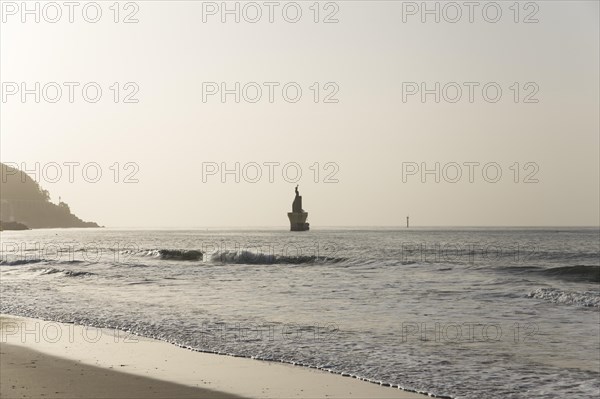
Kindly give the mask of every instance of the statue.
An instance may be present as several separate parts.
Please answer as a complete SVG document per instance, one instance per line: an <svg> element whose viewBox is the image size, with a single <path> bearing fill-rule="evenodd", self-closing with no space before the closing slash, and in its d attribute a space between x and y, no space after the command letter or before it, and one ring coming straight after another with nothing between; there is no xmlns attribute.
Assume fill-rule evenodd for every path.
<svg viewBox="0 0 600 399"><path fill-rule="evenodd" d="M295 197L292 206L292 212L294 212L299 213L304 212L302 208L302 198L299 194L298 188L298 184L295 189Z"/></svg>
<svg viewBox="0 0 600 399"><path fill-rule="evenodd" d="M306 223L306 220L309 214L302 209L302 196L299 195L298 184L295 188L295 197L292 204L292 212L288 212L288 217L290 221L290 231L305 231L309 230L309 223Z"/></svg>

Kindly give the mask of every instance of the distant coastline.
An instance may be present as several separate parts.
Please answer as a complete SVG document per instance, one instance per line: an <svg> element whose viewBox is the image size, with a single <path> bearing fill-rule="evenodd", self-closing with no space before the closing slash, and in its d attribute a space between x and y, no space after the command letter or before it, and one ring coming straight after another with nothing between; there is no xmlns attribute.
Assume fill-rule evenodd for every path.
<svg viewBox="0 0 600 399"><path fill-rule="evenodd" d="M30 230L29 227L21 223L17 222L4 222L0 220L0 231L6 231L4 230L10 231L10 230L14 231L23 230Z"/></svg>
<svg viewBox="0 0 600 399"><path fill-rule="evenodd" d="M44 189L26 173L0 162L2 178L0 182L1 187L0 194L0 230L22 230L46 228L96 228L103 227L94 222L84 221L72 213L68 204L62 201L55 205L50 200L50 193Z"/></svg>

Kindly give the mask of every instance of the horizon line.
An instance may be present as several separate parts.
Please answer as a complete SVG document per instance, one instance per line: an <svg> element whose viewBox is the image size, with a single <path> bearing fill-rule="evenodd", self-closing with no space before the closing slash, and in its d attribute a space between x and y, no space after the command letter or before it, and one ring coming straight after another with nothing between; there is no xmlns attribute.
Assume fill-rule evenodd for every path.
<svg viewBox="0 0 600 399"><path fill-rule="evenodd" d="M324 225L316 227L311 226L311 230L338 229L362 229L369 228L392 229L401 229L406 230L428 228L522 228L533 228L537 229L542 228L600 228L600 224L594 225L588 225L422 225L406 227L405 225ZM181 226L129 226L125 225L121 226L109 226L98 227L108 229L172 229L176 230L191 229L264 229L289 229L288 225L261 225L257 226L229 225L217 226L219 225Z"/></svg>

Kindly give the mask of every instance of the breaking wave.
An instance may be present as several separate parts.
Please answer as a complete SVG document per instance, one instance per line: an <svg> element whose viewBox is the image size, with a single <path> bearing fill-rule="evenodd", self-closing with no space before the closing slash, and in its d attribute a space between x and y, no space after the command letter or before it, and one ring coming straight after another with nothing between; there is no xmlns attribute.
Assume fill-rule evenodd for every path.
<svg viewBox="0 0 600 399"><path fill-rule="evenodd" d="M227 250L223 251L216 251L210 255L210 261L214 263L233 264L303 264L318 263L322 264L329 263L337 263L342 261L345 259L340 258L316 256L314 255L304 255L292 256L268 254L243 250L233 251L235 250Z"/></svg>
<svg viewBox="0 0 600 399"><path fill-rule="evenodd" d="M197 261L203 260L203 252L198 250L185 250L163 249L155 249L153 250L147 250L138 252L139 255L143 256L152 257L165 260Z"/></svg>
<svg viewBox="0 0 600 399"><path fill-rule="evenodd" d="M534 291L527 294L527 298L532 298L544 300L554 303L560 304L581 306L586 307L600 307L600 292L596 291L591 291L569 292L554 288L539 288Z"/></svg>

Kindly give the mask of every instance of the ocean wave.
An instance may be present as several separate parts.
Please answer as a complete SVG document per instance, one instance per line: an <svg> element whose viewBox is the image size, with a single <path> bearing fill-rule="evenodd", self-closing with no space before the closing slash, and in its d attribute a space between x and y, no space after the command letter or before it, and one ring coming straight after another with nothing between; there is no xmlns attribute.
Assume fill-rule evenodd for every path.
<svg viewBox="0 0 600 399"><path fill-rule="evenodd" d="M137 254L141 256L152 257L165 260L197 261L203 260L203 252L198 250L186 250L164 249L153 249L151 250L146 250L138 251ZM129 254L130 252L126 251L123 253Z"/></svg>
<svg viewBox="0 0 600 399"><path fill-rule="evenodd" d="M67 270L48 267L50 268L45 268L37 269L35 270L40 271L40 275L44 275L61 274L67 277L87 277L95 275L95 273L82 271Z"/></svg>
<svg viewBox="0 0 600 399"><path fill-rule="evenodd" d="M554 288L539 288L534 291L527 294L527 298L532 298L544 300L554 303L569 305L575 305L587 307L600 307L600 292L596 291L581 291L579 292L575 291L569 292Z"/></svg>
<svg viewBox="0 0 600 399"><path fill-rule="evenodd" d="M582 265L574 265L572 266L544 267L540 266L504 266L497 269L499 270L513 274L520 274L540 276L555 278L567 281L582 282L600 283L600 266Z"/></svg>
<svg viewBox="0 0 600 399"><path fill-rule="evenodd" d="M54 259L47 259L39 258L37 259L22 259L7 261L9 260L0 261L0 266L14 266L36 264L40 263L57 264L71 264L88 263L92 262L88 262L79 260L68 260L58 261Z"/></svg>
<svg viewBox="0 0 600 399"><path fill-rule="evenodd" d="M243 250L226 250L224 251L217 251L211 254L209 258L211 262L215 263L232 264L286 264L335 263L343 261L345 259L340 258L316 256L314 255L305 255L289 256L283 255L267 254L260 252L255 252Z"/></svg>
<svg viewBox="0 0 600 399"><path fill-rule="evenodd" d="M43 259L22 259L18 260L15 260L11 261L5 260L0 261L0 266L16 266L20 265L33 264L42 262L46 261Z"/></svg>
<svg viewBox="0 0 600 399"><path fill-rule="evenodd" d="M203 252L196 250L171 250L163 249L158 251L161 259L184 260L188 260L192 261L203 260Z"/></svg>
<svg viewBox="0 0 600 399"><path fill-rule="evenodd" d="M568 280L583 281L598 283L600 282L600 266L595 266L578 265L574 266L570 266L556 267L548 269L545 269L542 273L549 276L553 276Z"/></svg>

